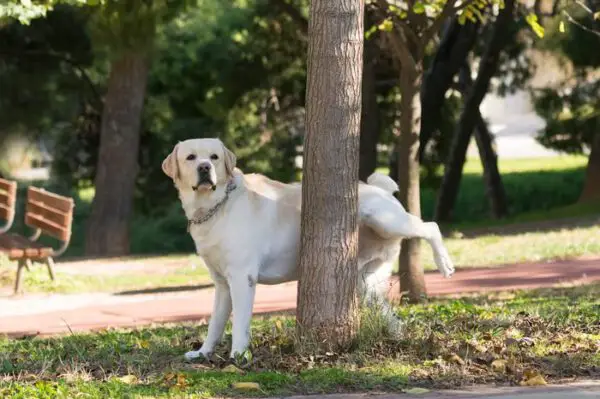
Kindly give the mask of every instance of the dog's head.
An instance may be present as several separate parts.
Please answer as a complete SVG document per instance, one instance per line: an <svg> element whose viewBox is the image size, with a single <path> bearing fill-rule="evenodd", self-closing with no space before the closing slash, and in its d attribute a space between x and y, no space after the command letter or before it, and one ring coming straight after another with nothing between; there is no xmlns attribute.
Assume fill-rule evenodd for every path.
<svg viewBox="0 0 600 399"><path fill-rule="evenodd" d="M192 190L198 193L212 192L220 185L226 185L233 173L236 162L236 156L218 139L190 139L177 144L172 151L162 163L163 172L173 180L177 188L181 191Z"/></svg>

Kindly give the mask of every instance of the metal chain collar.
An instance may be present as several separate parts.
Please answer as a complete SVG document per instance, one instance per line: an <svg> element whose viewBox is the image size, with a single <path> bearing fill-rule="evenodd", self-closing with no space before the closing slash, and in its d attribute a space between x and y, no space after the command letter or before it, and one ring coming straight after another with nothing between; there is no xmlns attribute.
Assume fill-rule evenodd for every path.
<svg viewBox="0 0 600 399"><path fill-rule="evenodd" d="M202 215L188 220L187 232L190 232L191 226L195 224L201 224L207 221L216 214L219 209L223 206L228 199L231 192L237 187L233 180L230 180L226 188L225 192L225 196L216 204L205 213Z"/></svg>

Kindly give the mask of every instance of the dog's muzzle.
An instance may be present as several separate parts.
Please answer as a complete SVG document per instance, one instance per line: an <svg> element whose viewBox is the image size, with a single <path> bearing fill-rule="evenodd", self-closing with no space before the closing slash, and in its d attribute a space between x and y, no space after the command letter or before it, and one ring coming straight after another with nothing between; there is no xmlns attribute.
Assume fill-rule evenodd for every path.
<svg viewBox="0 0 600 399"><path fill-rule="evenodd" d="M196 192L200 187L205 186L210 187L213 191L216 190L216 183L212 176L212 165L207 163L199 165L197 169L198 173L198 180L196 185L191 188Z"/></svg>

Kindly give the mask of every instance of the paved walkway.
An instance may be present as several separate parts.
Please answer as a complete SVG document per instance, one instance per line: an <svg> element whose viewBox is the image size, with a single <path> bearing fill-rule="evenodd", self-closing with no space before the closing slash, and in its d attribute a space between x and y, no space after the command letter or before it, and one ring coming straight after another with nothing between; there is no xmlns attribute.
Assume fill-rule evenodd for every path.
<svg viewBox="0 0 600 399"><path fill-rule="evenodd" d="M109 327L131 327L156 323L207 320L212 308L212 287L204 289L176 293L125 295L97 294L77 295L33 295L20 298L0 298L0 333L11 336L34 335L47 335L80 331L100 330ZM438 272L426 273L428 292L432 296L465 294L479 292L548 287L564 284L582 284L600 280L600 258L592 259L546 263L519 264L503 267L459 270L452 279L446 280ZM296 282L273 286L258 286L254 312L260 314L294 310L296 303ZM390 286L390 296L394 297L398 291L397 282L391 281Z"/></svg>
<svg viewBox="0 0 600 399"><path fill-rule="evenodd" d="M424 392L417 394L404 393L400 394L343 394L304 396L293 396L285 399L408 399L412 398L431 399L568 399L596 399L600 398L600 381L580 381L573 383L568 383L564 385L559 385L540 387L502 387L478 386L472 387L462 390L451 390Z"/></svg>

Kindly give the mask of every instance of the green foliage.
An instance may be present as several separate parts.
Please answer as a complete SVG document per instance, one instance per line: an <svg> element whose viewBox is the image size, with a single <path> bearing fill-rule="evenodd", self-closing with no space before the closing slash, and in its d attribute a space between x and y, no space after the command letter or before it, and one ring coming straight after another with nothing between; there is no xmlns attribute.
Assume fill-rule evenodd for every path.
<svg viewBox="0 0 600 399"><path fill-rule="evenodd" d="M533 92L535 110L546 122L546 126L540 133L538 140L545 146L569 153L581 153L591 145L593 138L598 132L600 124L600 80L597 73L600 66L600 52L589 50L600 47L600 36L583 28L594 29L594 16L577 6L570 14L580 26L570 25L564 32L560 32L560 28L554 29L562 22L561 18L556 18L548 23L552 28L551 34L539 45L542 49L551 51L567 60L574 68L574 74L557 85Z"/></svg>
<svg viewBox="0 0 600 399"><path fill-rule="evenodd" d="M173 19L185 8L196 4L198 0L97 0L95 5L94 22L92 26L96 40L116 53L131 51L148 51L152 49L157 29L161 24L167 23Z"/></svg>
<svg viewBox="0 0 600 399"><path fill-rule="evenodd" d="M535 105L537 113L546 120L546 125L538 139L541 144L548 147L569 153L581 153L590 146L594 137L598 132L598 126L600 126L600 100L598 96L600 89L600 80L589 82L583 81L573 87L569 85L558 90L554 89L544 89L536 93Z"/></svg>
<svg viewBox="0 0 600 399"><path fill-rule="evenodd" d="M529 13L526 17L526 21L534 32L539 38L543 38L545 34L545 30L543 26L538 22L538 18L536 14L533 13Z"/></svg>
<svg viewBox="0 0 600 399"><path fill-rule="evenodd" d="M406 3L398 3L386 1L388 17L382 19L381 22L367 29L365 33L367 39L378 31L385 32L391 32L394 27L394 22L406 23L415 34L419 34L426 30L437 21L443 21L448 18L456 17L462 25L468 21L473 23L484 22L489 18L487 14L490 8L495 7L502 9L504 6L504 0L472 0L464 2L459 2L455 0L441 0L425 1L419 0L412 3L412 8ZM380 3L374 0L371 0L366 3L379 5ZM428 45L428 43L423 43L423 45Z"/></svg>
<svg viewBox="0 0 600 399"><path fill-rule="evenodd" d="M22 24L28 24L34 19L46 16L47 12L52 10L56 4L72 4L76 5L93 4L97 3L102 0L3 0L3 4L0 7L0 27L4 23L13 19L18 21Z"/></svg>
<svg viewBox="0 0 600 399"><path fill-rule="evenodd" d="M59 6L45 18L34 20L28 27L16 22L9 23L0 28L0 84L2 91L0 98L0 131L7 133L15 129L21 134L46 133L55 127L57 121L69 120L77 113L80 101L95 99L96 94L82 71L92 63L91 43L86 33L85 25L87 21L86 15L70 7Z"/></svg>

